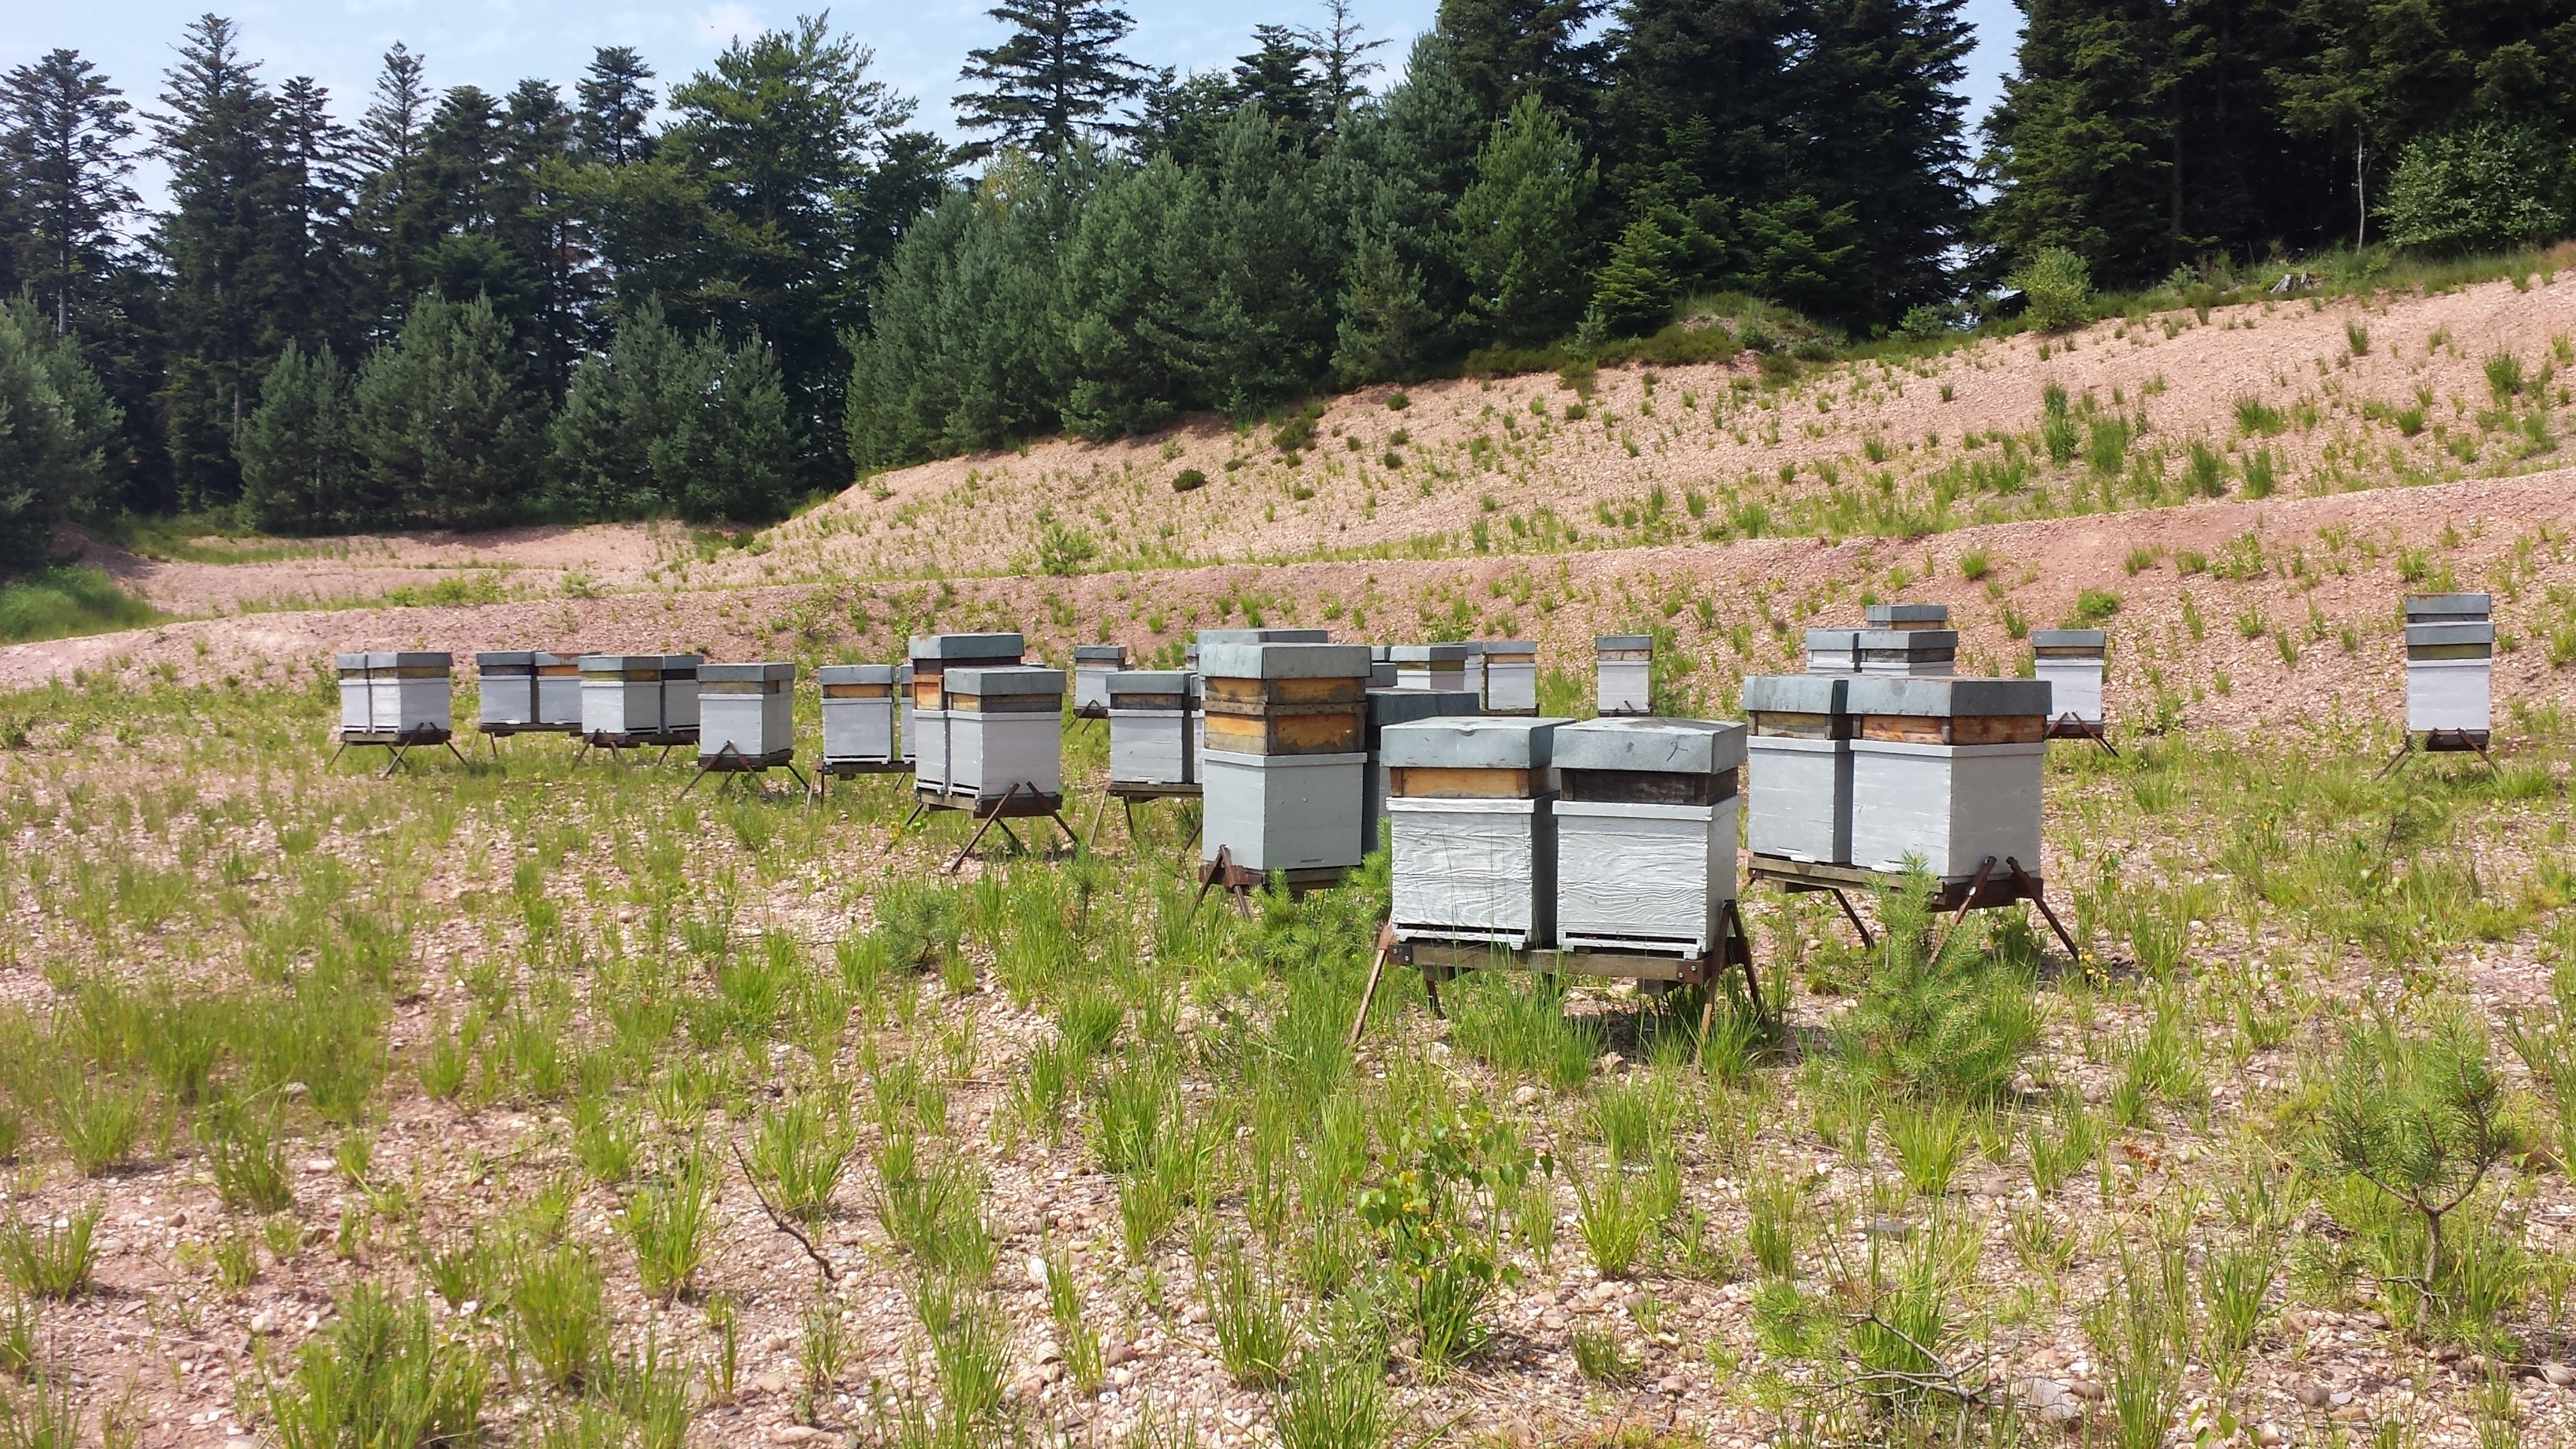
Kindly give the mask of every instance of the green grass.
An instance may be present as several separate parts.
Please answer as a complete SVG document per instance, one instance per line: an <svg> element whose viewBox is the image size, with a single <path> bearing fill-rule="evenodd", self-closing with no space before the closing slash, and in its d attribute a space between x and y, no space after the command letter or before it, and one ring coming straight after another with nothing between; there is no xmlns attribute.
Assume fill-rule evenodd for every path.
<svg viewBox="0 0 2576 1449"><path fill-rule="evenodd" d="M166 616L118 588L105 572L91 566L56 566L0 584L0 644L61 638L141 627L160 621Z"/></svg>

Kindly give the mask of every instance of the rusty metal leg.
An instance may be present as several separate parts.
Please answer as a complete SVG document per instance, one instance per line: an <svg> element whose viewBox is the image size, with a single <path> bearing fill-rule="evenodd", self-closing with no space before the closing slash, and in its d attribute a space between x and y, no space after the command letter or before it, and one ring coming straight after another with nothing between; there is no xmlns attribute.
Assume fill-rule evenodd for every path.
<svg viewBox="0 0 2576 1449"><path fill-rule="evenodd" d="M1871 932L1858 915L1845 892L1837 886L1828 889L1859 936L1865 949L1875 945Z"/></svg>
<svg viewBox="0 0 2576 1449"><path fill-rule="evenodd" d="M403 763L406 746L397 743L389 747L389 761L380 778L391 778Z"/></svg>
<svg viewBox="0 0 2576 1449"><path fill-rule="evenodd" d="M1110 794L1105 788L1096 806L1094 816L1089 833L1085 838L1097 841L1101 822L1105 814L1106 806L1110 798Z"/></svg>
<svg viewBox="0 0 2576 1449"><path fill-rule="evenodd" d="M952 875L957 874L965 860L971 855L984 836L1000 819L998 812L985 816L969 840L950 861L945 872Z"/></svg>
<svg viewBox="0 0 2576 1449"><path fill-rule="evenodd" d="M1749 932L1736 901L1728 899L1721 907L1721 969L1710 973L1710 985L1713 993L1716 980L1724 965L1730 962L1742 965L1749 1001L1758 1019L1766 1016ZM1703 1038L1707 1026L1704 1011Z"/></svg>
<svg viewBox="0 0 2576 1449"><path fill-rule="evenodd" d="M2400 748L2374 776L2374 780L2384 779L2408 759L2414 749L2414 738L2410 732L2405 738Z"/></svg>
<svg viewBox="0 0 2576 1449"><path fill-rule="evenodd" d="M1986 857L1970 880L1958 906L1934 947L1929 960L1934 963L1938 962L1956 931L1976 902L1977 894L1984 886L1997 863L1994 857Z"/></svg>
<svg viewBox="0 0 2576 1449"><path fill-rule="evenodd" d="M2022 897L2035 904L2067 952L2071 963L2080 962L2080 955L2071 937L2047 901L2037 882L2033 880L2015 858L2007 857L2005 863Z"/></svg>
<svg viewBox="0 0 2576 1449"><path fill-rule="evenodd" d="M1210 888L1218 882L1231 876L1233 864L1229 845L1221 845L1214 860L1205 863L1200 869L1200 888L1193 901L1193 912L1203 901Z"/></svg>
<svg viewBox="0 0 2576 1449"><path fill-rule="evenodd" d="M1360 1001L1347 1037L1346 1045L1355 1049L1363 1034L1366 1020L1385 965L1394 944L1390 920L1382 923Z"/></svg>

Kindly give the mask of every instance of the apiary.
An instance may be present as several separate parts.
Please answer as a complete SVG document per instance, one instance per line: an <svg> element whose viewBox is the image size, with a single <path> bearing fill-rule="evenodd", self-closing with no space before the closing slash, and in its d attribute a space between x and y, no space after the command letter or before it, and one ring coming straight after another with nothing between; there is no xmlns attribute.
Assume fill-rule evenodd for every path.
<svg viewBox="0 0 2576 1449"><path fill-rule="evenodd" d="M912 690L913 667L908 661L895 666L898 731L897 743L900 761L908 765L914 761L915 706Z"/></svg>
<svg viewBox="0 0 2576 1449"><path fill-rule="evenodd" d="M897 667L883 664L825 664L817 670L823 743L820 768L826 773L857 773L891 768L898 763L895 723Z"/></svg>
<svg viewBox="0 0 2576 1449"><path fill-rule="evenodd" d="M792 706L795 665L789 662L709 663L697 667L700 717L698 751L701 762L720 759L761 766L787 763L793 756Z"/></svg>
<svg viewBox="0 0 2576 1449"><path fill-rule="evenodd" d="M2409 596L2405 602L2407 729L2411 732L2464 736L2483 743L2491 728L2490 675L2494 638L2490 596L2483 593Z"/></svg>
<svg viewBox="0 0 2576 1449"><path fill-rule="evenodd" d="M1426 720L1390 726L1382 735L1380 752L1389 776L1387 807L1392 854L1392 929L1397 941L1485 942L1519 951L1554 944L1556 845L1550 808L1556 788L1551 746L1562 719L1466 717Z"/></svg>
<svg viewBox="0 0 2576 1449"><path fill-rule="evenodd" d="M2042 774L2052 686L2045 680L1965 678L1927 679L1866 677L1850 680L1847 707L1856 724L1852 741L1850 864L1875 871L1898 871L1914 856L1945 885L1969 880L1990 857L1999 872L2010 859L2036 877L2041 843Z"/></svg>
<svg viewBox="0 0 2576 1449"><path fill-rule="evenodd" d="M944 673L951 668L1017 667L1023 651L1023 638L1016 632L913 636L910 641L910 711L905 717L903 742L914 765L916 791L938 796L949 792L951 734L948 709L944 701Z"/></svg>
<svg viewBox="0 0 2576 1449"><path fill-rule="evenodd" d="M1487 641L1483 646L1484 702L1486 712L1498 715L1534 715L1538 709L1537 684L1537 642L1528 640Z"/></svg>
<svg viewBox="0 0 2576 1449"><path fill-rule="evenodd" d="M1855 681L1848 676L1811 674L1746 677L1741 698L1750 732L1746 745L1750 778L1747 847L1755 854L1823 865L1851 863L1853 820L1853 725L1846 698Z"/></svg>
<svg viewBox="0 0 2576 1449"><path fill-rule="evenodd" d="M958 667L945 672L942 684L948 731L947 795L991 802L1016 793L1029 793L1053 803L1061 794L1060 747L1067 678L1063 670L1015 665L1004 667Z"/></svg>
<svg viewBox="0 0 2576 1449"><path fill-rule="evenodd" d="M1642 717L1569 723L1556 731L1551 749L1560 784L1552 812L1555 837L1555 937L1560 947L1667 954L1691 960L1713 956L1722 941L1722 908L1735 898L1742 770L1747 758L1747 727L1727 722Z"/></svg>
<svg viewBox="0 0 2576 1449"><path fill-rule="evenodd" d="M1955 630L1926 626L1912 626L1900 628L1869 628L1856 633L1856 650L1859 674L1937 677L1950 675L1955 669L1957 634Z"/></svg>
<svg viewBox="0 0 2576 1449"><path fill-rule="evenodd" d="M578 662L582 705L581 732L585 738L602 745L658 739L664 735L662 686L663 657L659 655L583 655Z"/></svg>
<svg viewBox="0 0 2576 1449"><path fill-rule="evenodd" d="M1249 874L1338 871L1359 862L1365 782L1365 699L1370 660L1367 646L1308 642L1274 643L1208 642L1201 647L1204 742L1200 765L1205 800L1202 860Z"/></svg>
<svg viewBox="0 0 2576 1449"><path fill-rule="evenodd" d="M1076 646L1073 652L1073 704L1075 716L1082 718L1107 718L1110 707L1108 684L1109 675L1128 668L1129 653L1125 645L1104 643Z"/></svg>
<svg viewBox="0 0 2576 1449"><path fill-rule="evenodd" d="M1361 822L1362 851L1374 849L1379 845L1389 783L1380 750L1386 727L1435 718L1476 715L1478 701L1468 692L1373 687L1367 692L1365 729L1366 785Z"/></svg>
<svg viewBox="0 0 2576 1449"><path fill-rule="evenodd" d="M1467 662L1469 657L1469 646L1457 642L1392 646L1391 654L1397 668L1397 688L1454 691L1468 690Z"/></svg>
<svg viewBox="0 0 2576 1449"><path fill-rule="evenodd" d="M1633 633L1596 636L1596 712L1605 716L1650 713L1652 637Z"/></svg>
<svg viewBox="0 0 2576 1449"><path fill-rule="evenodd" d="M2034 676L2050 684L2051 733L2068 726L2088 735L2099 731L2104 724L2103 691L2107 645L2107 632L2097 629L2034 630L2031 634Z"/></svg>
<svg viewBox="0 0 2576 1449"><path fill-rule="evenodd" d="M1852 674L1860 671L1858 644L1860 631L1840 628L1809 628L1804 635L1805 669L1810 674Z"/></svg>
<svg viewBox="0 0 2576 1449"><path fill-rule="evenodd" d="M1184 786L1198 784L1195 714L1194 676L1185 671L1121 671L1108 674L1104 682L1109 724L1109 783L1113 786Z"/></svg>
<svg viewBox="0 0 2576 1449"><path fill-rule="evenodd" d="M699 671L702 663L701 656L693 654L660 655L660 707L664 733L694 736L700 728L701 716Z"/></svg>
<svg viewBox="0 0 2576 1449"><path fill-rule="evenodd" d="M1939 603L1876 603L1864 605L1864 621L1869 629L1884 630L1946 629L1948 625L1948 607Z"/></svg>

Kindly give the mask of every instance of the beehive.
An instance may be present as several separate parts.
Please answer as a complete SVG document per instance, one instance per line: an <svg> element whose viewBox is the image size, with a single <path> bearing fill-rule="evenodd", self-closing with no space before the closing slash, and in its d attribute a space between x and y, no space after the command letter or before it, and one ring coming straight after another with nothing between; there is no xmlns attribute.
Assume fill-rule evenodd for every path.
<svg viewBox="0 0 2576 1449"><path fill-rule="evenodd" d="M1596 712L1601 715L1645 714L1650 711L1652 637L1635 633L1596 636Z"/></svg>
<svg viewBox="0 0 2576 1449"><path fill-rule="evenodd" d="M784 763L793 755L793 688L796 670L792 662L702 663L697 670L701 716L697 750L701 761L735 757L753 763Z"/></svg>
<svg viewBox="0 0 2576 1449"><path fill-rule="evenodd" d="M2407 728L2411 731L2458 731L2482 737L2491 729L2490 676L2494 637L2489 594L2411 595L2405 602Z"/></svg>
<svg viewBox="0 0 2576 1449"><path fill-rule="evenodd" d="M1185 671L1121 671L1108 674L1104 680L1109 724L1109 782L1113 785L1179 786L1197 783L1194 676Z"/></svg>
<svg viewBox="0 0 2576 1449"><path fill-rule="evenodd" d="M1496 640L1483 644L1484 702L1486 712L1499 715L1536 714L1537 708L1537 642L1526 640Z"/></svg>
<svg viewBox="0 0 2576 1449"><path fill-rule="evenodd" d="M618 739L663 734L662 655L583 655L578 664L581 692L581 731L585 736Z"/></svg>
<svg viewBox="0 0 2576 1449"><path fill-rule="evenodd" d="M373 652L366 656L369 686L370 733L417 741L446 737L451 728L452 654L442 651Z"/></svg>
<svg viewBox="0 0 2576 1449"><path fill-rule="evenodd" d="M1901 628L1872 628L1857 632L1856 645L1860 674L1930 677L1947 676L1954 672L1957 631L1929 626L1914 626Z"/></svg>
<svg viewBox="0 0 2576 1449"><path fill-rule="evenodd" d="M898 737L899 759L908 764L914 760L915 706L912 690L913 668L908 661L895 666L895 681L899 730Z"/></svg>
<svg viewBox="0 0 2576 1449"><path fill-rule="evenodd" d="M944 703L944 673L951 668L1016 666L1024 650L1022 635L1013 632L913 636L910 641L909 713L904 717L904 746L914 765L915 789L937 795L948 793L950 781L950 732L948 711Z"/></svg>
<svg viewBox="0 0 2576 1449"><path fill-rule="evenodd" d="M1560 782L1552 812L1555 833L1556 941L1561 947L1633 951L1697 959L1714 954L1721 940L1720 911L1735 895L1741 771L1747 757L1747 730L1735 723L1644 717L1571 723L1556 731L1552 751Z"/></svg>
<svg viewBox="0 0 2576 1449"><path fill-rule="evenodd" d="M1375 849L1379 843L1389 784L1381 755L1382 734L1388 726L1435 718L1477 715L1476 697L1467 692L1372 687L1367 693L1364 743L1367 755L1366 785L1361 822L1362 850Z"/></svg>
<svg viewBox="0 0 2576 1449"><path fill-rule="evenodd" d="M954 667L945 673L943 689L948 735L947 795L995 801L1024 787L1044 798L1061 793L1060 753L1066 671L1041 667Z"/></svg>
<svg viewBox="0 0 2576 1449"><path fill-rule="evenodd" d="M1129 666L1129 653L1125 645L1106 643L1076 646L1074 650L1073 693L1074 714L1083 718L1107 718L1110 707L1108 676Z"/></svg>
<svg viewBox="0 0 2576 1449"><path fill-rule="evenodd" d="M2042 776L2052 686L2044 680L1864 678L1849 680L1848 709L1857 723L1851 747L1851 864L1872 870L1897 871L1913 856L1943 882L1965 881L1991 856L2001 868L2008 857L2036 876L2040 857Z"/></svg>
<svg viewBox="0 0 2576 1449"><path fill-rule="evenodd" d="M1453 691L1470 690L1466 668L1470 646L1456 643L1394 645L1390 653L1397 667L1397 686L1401 688Z"/></svg>
<svg viewBox="0 0 2576 1449"><path fill-rule="evenodd" d="M334 655L340 702L340 731L344 736L370 733L372 729L373 705L369 666L370 655L364 652L341 652Z"/></svg>
<svg viewBox="0 0 2576 1449"><path fill-rule="evenodd" d="M836 766L885 766L896 762L895 705L896 667L882 664L825 665L817 669L823 740L821 762L826 769Z"/></svg>
<svg viewBox="0 0 2576 1449"><path fill-rule="evenodd" d="M1200 759L1204 798L1203 860L1212 861L1225 849L1236 867L1257 872L1345 868L1359 862L1365 779L1365 696L1370 660L1365 644L1206 642L1202 647L1204 747Z"/></svg>
<svg viewBox="0 0 2576 1449"><path fill-rule="evenodd" d="M2096 726L2103 724L2103 688L2108 634L2098 629L2034 630L2030 636L2035 677L2051 684L2051 722L2070 718L2081 725Z"/></svg>
<svg viewBox="0 0 2576 1449"><path fill-rule="evenodd" d="M1805 670L1813 674L1851 674L1859 672L1858 640L1860 631L1840 628L1811 628L1805 631Z"/></svg>
<svg viewBox="0 0 2576 1449"><path fill-rule="evenodd" d="M536 727L539 720L538 679L534 651L485 651L475 654L478 694L478 724L484 729L516 730Z"/></svg>
<svg viewBox="0 0 2576 1449"><path fill-rule="evenodd" d="M1399 686L1399 670L1393 659L1391 646L1381 645L1371 645L1372 660L1369 684L1370 689L1394 688Z"/></svg>
<svg viewBox="0 0 2576 1449"><path fill-rule="evenodd" d="M1753 853L1815 864L1842 865L1852 861L1852 722L1846 699L1854 680L1843 675L1803 674L1746 677L1741 699L1749 727L1747 747L1750 778L1747 844Z"/></svg>
<svg viewBox="0 0 2576 1449"><path fill-rule="evenodd" d="M703 658L695 654L672 654L660 656L660 704L663 732L672 735L695 735L701 724L700 684L699 673Z"/></svg>
<svg viewBox="0 0 2576 1449"><path fill-rule="evenodd" d="M1869 628L1879 630L1947 629L1948 625L1948 607L1939 603L1873 603L1864 606L1864 621Z"/></svg>
<svg viewBox="0 0 2576 1449"><path fill-rule="evenodd" d="M1380 754L1388 772L1393 931L1398 940L1480 941L1522 950L1554 944L1556 854L1550 807L1556 788L1550 745L1562 719L1466 717L1390 725L1381 738Z"/></svg>

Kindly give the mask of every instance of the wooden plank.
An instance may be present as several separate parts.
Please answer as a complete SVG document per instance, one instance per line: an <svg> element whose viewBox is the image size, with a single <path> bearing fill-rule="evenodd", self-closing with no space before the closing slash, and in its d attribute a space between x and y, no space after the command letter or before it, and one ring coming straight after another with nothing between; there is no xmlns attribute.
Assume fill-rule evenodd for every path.
<svg viewBox="0 0 2576 1449"><path fill-rule="evenodd" d="M1750 713L1751 733L1762 736L1823 740L1848 737L1851 716L1796 712L1760 711Z"/></svg>
<svg viewBox="0 0 2576 1449"><path fill-rule="evenodd" d="M1366 677L1275 678L1271 679L1213 676L1205 679L1204 692L1208 700L1237 704L1272 703L1295 704L1361 704L1365 703Z"/></svg>
<svg viewBox="0 0 2576 1449"><path fill-rule="evenodd" d="M1525 768L1426 766L1388 768L1389 794L1394 797L1444 799L1532 799L1533 771Z"/></svg>
<svg viewBox="0 0 2576 1449"><path fill-rule="evenodd" d="M844 683L821 685L822 698L892 698L893 686L889 684Z"/></svg>
<svg viewBox="0 0 2576 1449"><path fill-rule="evenodd" d="M1688 774L1639 771L1561 770L1561 798L1571 802L1700 806L1710 806L1737 794L1738 771L1732 768L1712 774Z"/></svg>
<svg viewBox="0 0 2576 1449"><path fill-rule="evenodd" d="M1209 713L1205 718L1207 748L1255 754L1320 754L1360 752L1364 742L1361 716L1353 711L1275 716L1262 716Z"/></svg>
<svg viewBox="0 0 2576 1449"><path fill-rule="evenodd" d="M1943 717L1887 715L1861 716L1860 737L1867 740L1926 745L1978 745L2035 743L2045 739L2047 723L2045 716L2000 715Z"/></svg>
<svg viewBox="0 0 2576 1449"><path fill-rule="evenodd" d="M1062 695L1008 695L987 697L962 694L949 694L947 707L954 713L986 715L1021 714L1056 714L1061 712Z"/></svg>

